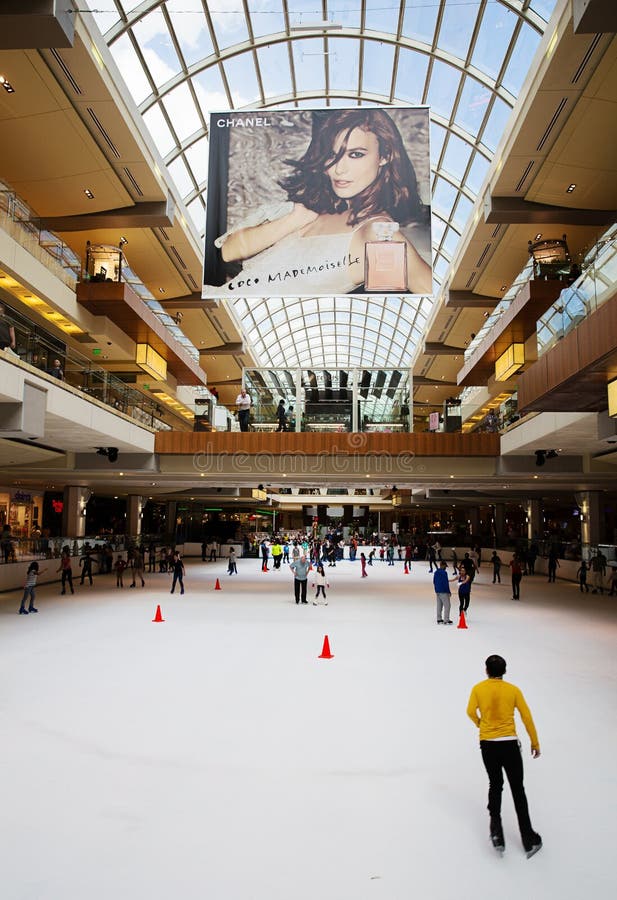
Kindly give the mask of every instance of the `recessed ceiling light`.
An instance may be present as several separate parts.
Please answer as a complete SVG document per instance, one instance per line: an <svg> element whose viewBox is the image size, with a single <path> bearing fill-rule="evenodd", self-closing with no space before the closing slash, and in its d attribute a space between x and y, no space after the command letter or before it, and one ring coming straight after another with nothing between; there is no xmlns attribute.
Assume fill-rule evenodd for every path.
<svg viewBox="0 0 617 900"><path fill-rule="evenodd" d="M577 185L574 183L572 183L567 187L566 192L568 193L572 193L575 189Z"/></svg>
<svg viewBox="0 0 617 900"><path fill-rule="evenodd" d="M94 199L94 195L92 191L89 189L84 189L84 192L88 199Z"/></svg>
<svg viewBox="0 0 617 900"><path fill-rule="evenodd" d="M542 238L542 233L537 233L534 238L535 242L536 241Z"/></svg>
<svg viewBox="0 0 617 900"><path fill-rule="evenodd" d="M507 285L502 285L500 289L502 292L506 290L507 289Z"/></svg>
<svg viewBox="0 0 617 900"><path fill-rule="evenodd" d="M161 294L163 294L165 293L165 289L161 287L158 288L160 289L158 289Z"/></svg>

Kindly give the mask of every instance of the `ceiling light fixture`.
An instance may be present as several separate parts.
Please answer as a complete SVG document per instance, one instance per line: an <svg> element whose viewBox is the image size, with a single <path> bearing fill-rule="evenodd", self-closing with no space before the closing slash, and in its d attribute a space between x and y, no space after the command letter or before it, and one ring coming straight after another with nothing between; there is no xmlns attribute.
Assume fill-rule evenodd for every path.
<svg viewBox="0 0 617 900"><path fill-rule="evenodd" d="M568 187L567 186L566 193L572 193L576 188L576 183L571 183Z"/></svg>
<svg viewBox="0 0 617 900"><path fill-rule="evenodd" d="M321 21L301 23L303 22L295 23L290 25L290 32L296 32L313 31L318 30L323 31L342 30L342 24L331 22L327 20L321 20Z"/></svg>
<svg viewBox="0 0 617 900"><path fill-rule="evenodd" d="M2 75L0 75L0 83L5 90L9 93L13 93L14 89L8 80Z"/></svg>
<svg viewBox="0 0 617 900"><path fill-rule="evenodd" d="M92 191L89 189L84 189L84 192L88 199L94 199L94 195Z"/></svg>

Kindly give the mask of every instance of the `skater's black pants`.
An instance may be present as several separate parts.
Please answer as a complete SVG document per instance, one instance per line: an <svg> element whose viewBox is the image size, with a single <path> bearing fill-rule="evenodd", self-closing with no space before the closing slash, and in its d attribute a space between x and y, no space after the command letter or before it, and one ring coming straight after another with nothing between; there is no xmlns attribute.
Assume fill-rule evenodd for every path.
<svg viewBox="0 0 617 900"><path fill-rule="evenodd" d="M315 597L316 599L319 597L320 593L321 592L324 598L325 599L326 599L325 586L323 585L317 585L317 588Z"/></svg>
<svg viewBox="0 0 617 900"><path fill-rule="evenodd" d="M467 611L469 606L470 600L470 591L463 591L459 588L458 592L459 600L459 612Z"/></svg>
<svg viewBox="0 0 617 900"><path fill-rule="evenodd" d="M184 593L183 576L174 572L172 580L171 593L174 593L177 582L180 583L181 593Z"/></svg>
<svg viewBox="0 0 617 900"><path fill-rule="evenodd" d="M523 764L518 739L503 741L480 741L482 757L489 779L488 808L491 818L500 819L503 784L503 771L505 771L511 790L516 812L523 845L527 849L531 849L536 837L530 821L528 806L523 784Z"/></svg>
<svg viewBox="0 0 617 900"><path fill-rule="evenodd" d="M521 573L512 573L512 581L513 599L520 599L520 585L522 577Z"/></svg>
<svg viewBox="0 0 617 900"><path fill-rule="evenodd" d="M307 594L307 579L301 580L297 578L294 578L294 582L295 602L298 603L300 602L305 603L307 602L306 598Z"/></svg>

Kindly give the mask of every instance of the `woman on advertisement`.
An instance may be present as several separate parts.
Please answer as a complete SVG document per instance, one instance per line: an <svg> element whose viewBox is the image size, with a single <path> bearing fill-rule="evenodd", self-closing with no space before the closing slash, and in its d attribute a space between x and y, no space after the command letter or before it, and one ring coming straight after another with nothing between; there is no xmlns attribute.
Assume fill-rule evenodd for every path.
<svg viewBox="0 0 617 900"><path fill-rule="evenodd" d="M401 229L408 226L426 226L429 211L420 199L415 171L395 122L387 112L379 109L354 109L312 113L312 140L300 160L288 160L294 171L278 183L287 195L287 201L274 204L249 217L242 225L215 240L224 262L243 261L242 271L220 288L205 287L203 296L258 296L279 294L305 296L365 293L431 294L432 290L432 269Z"/></svg>

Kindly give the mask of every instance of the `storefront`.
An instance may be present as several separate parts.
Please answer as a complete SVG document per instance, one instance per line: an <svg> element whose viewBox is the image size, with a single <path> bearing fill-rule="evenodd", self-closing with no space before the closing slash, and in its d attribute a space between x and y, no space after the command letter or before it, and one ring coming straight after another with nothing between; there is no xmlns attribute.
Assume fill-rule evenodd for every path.
<svg viewBox="0 0 617 900"><path fill-rule="evenodd" d="M14 489L6 493L0 492L0 526L8 524L13 538L29 538L35 525L41 528L41 515L43 500L43 496L19 489Z"/></svg>

